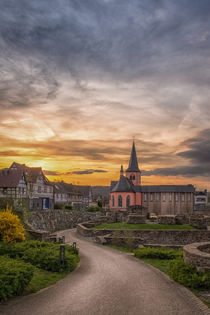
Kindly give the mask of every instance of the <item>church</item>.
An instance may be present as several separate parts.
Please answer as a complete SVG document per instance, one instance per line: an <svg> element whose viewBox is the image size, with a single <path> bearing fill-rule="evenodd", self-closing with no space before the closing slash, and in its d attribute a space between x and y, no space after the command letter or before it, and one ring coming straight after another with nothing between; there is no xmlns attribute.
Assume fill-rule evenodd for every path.
<svg viewBox="0 0 210 315"><path fill-rule="evenodd" d="M194 197L195 189L193 185L141 185L141 172L139 168L134 141L133 142L128 169L124 173L123 166L121 166L119 181L112 181L110 188L110 198L109 202L110 210L119 211L126 211L131 206L142 206L146 208L149 213L164 214L186 214L193 213L194 205Z"/></svg>

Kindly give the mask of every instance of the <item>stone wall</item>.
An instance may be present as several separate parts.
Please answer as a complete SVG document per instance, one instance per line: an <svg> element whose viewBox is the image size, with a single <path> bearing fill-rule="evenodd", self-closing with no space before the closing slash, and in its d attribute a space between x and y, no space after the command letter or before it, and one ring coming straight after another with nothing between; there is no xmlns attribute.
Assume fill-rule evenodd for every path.
<svg viewBox="0 0 210 315"><path fill-rule="evenodd" d="M188 245L184 246L183 251L183 253L184 259L186 263L194 265L199 270L210 270L210 252L208 252L208 249L210 249L210 242L205 242L201 243L195 243Z"/></svg>
<svg viewBox="0 0 210 315"><path fill-rule="evenodd" d="M29 214L29 218L28 220L32 227L36 230L41 230L48 231L52 232L60 230L63 230L76 227L78 223L87 221L92 220L90 221L95 221L99 219L102 215L102 213L98 212L94 213L85 211L57 210L38 210L36 211L31 211ZM103 220L105 221L106 217Z"/></svg>
<svg viewBox="0 0 210 315"><path fill-rule="evenodd" d="M92 227L97 223L84 223L77 225L77 232L84 236L91 237L102 236L106 236L107 240L109 239L109 242L112 243L112 240L117 238L121 239L128 238L137 239L138 244L163 244L184 245L202 241L210 241L210 231L204 230L110 230L106 229L98 230L91 230L90 227ZM98 226L99 222L97 222Z"/></svg>

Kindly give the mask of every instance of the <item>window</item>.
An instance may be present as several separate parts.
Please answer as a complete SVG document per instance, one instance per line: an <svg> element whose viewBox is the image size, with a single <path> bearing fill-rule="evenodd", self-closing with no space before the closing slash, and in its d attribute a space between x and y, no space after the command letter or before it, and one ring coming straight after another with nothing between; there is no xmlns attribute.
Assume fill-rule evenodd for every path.
<svg viewBox="0 0 210 315"><path fill-rule="evenodd" d="M113 195L112 197L112 207L116 206L115 205L115 200Z"/></svg>
<svg viewBox="0 0 210 315"><path fill-rule="evenodd" d="M188 201L191 201L191 193L188 193Z"/></svg>
<svg viewBox="0 0 210 315"><path fill-rule="evenodd" d="M130 180L135 180L135 175L130 175Z"/></svg>
<svg viewBox="0 0 210 315"><path fill-rule="evenodd" d="M126 198L126 207L128 208L130 205L130 198L129 194Z"/></svg>
<svg viewBox="0 0 210 315"><path fill-rule="evenodd" d="M144 193L144 202L148 201L147 200L147 193Z"/></svg>
<svg viewBox="0 0 210 315"><path fill-rule="evenodd" d="M150 193L150 200L152 203L153 199L153 193Z"/></svg>
<svg viewBox="0 0 210 315"><path fill-rule="evenodd" d="M179 197L178 192L177 194L176 192L175 199L177 203L179 199Z"/></svg>
<svg viewBox="0 0 210 315"><path fill-rule="evenodd" d="M160 199L160 194L158 193L156 193L156 201L159 201Z"/></svg>
<svg viewBox="0 0 210 315"><path fill-rule="evenodd" d="M182 193L182 202L186 201L185 200L185 193Z"/></svg>
<svg viewBox="0 0 210 315"><path fill-rule="evenodd" d="M169 195L169 201L172 202L172 192L170 192Z"/></svg>
<svg viewBox="0 0 210 315"><path fill-rule="evenodd" d="M122 197L123 196L119 195L118 200L118 207L122 207Z"/></svg>
<svg viewBox="0 0 210 315"><path fill-rule="evenodd" d="M47 193L47 186L44 186L44 192Z"/></svg>
<svg viewBox="0 0 210 315"><path fill-rule="evenodd" d="M163 193L162 196L162 201L165 202L166 200L166 193Z"/></svg>
<svg viewBox="0 0 210 315"><path fill-rule="evenodd" d="M41 193L41 186L38 186L38 193Z"/></svg>

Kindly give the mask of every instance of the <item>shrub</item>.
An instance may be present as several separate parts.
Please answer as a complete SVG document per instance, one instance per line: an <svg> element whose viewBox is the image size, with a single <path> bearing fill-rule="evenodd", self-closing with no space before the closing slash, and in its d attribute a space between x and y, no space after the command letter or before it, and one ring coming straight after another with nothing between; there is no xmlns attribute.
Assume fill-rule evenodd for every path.
<svg viewBox="0 0 210 315"><path fill-rule="evenodd" d="M145 248L147 247L135 250L134 249L134 253L135 257L139 258L143 258L160 259L167 259L169 260L174 259L180 256L182 256L182 251L180 250L175 250L163 248Z"/></svg>
<svg viewBox="0 0 210 315"><path fill-rule="evenodd" d="M210 289L210 271L203 273L205 272L197 271L196 268L192 265L186 264L183 259L179 258L180 259L173 260L170 265L169 272L169 276L170 274L171 278L183 285L194 289Z"/></svg>
<svg viewBox="0 0 210 315"><path fill-rule="evenodd" d="M65 205L65 209L70 210L74 209L73 208L73 206L71 205Z"/></svg>
<svg viewBox="0 0 210 315"><path fill-rule="evenodd" d="M87 208L87 211L90 212L96 212L100 210L101 209L97 206L91 206Z"/></svg>
<svg viewBox="0 0 210 315"><path fill-rule="evenodd" d="M12 213L12 208L8 209L8 206L5 211L0 212L0 239L4 242L10 242L16 240L25 240L24 229L24 228L19 219L18 216Z"/></svg>
<svg viewBox="0 0 210 315"><path fill-rule="evenodd" d="M21 293L31 280L33 276L33 265L18 260L12 259L6 256L1 256L0 259L0 300L5 300L8 298L18 294Z"/></svg>
<svg viewBox="0 0 210 315"><path fill-rule="evenodd" d="M4 244L5 243L0 243L0 255L6 254L12 258L19 258L26 262L30 262L31 264L46 270L55 272L70 271L74 270L79 260L78 253L78 249L74 255L74 250L72 246L66 244L66 262L64 266L59 263L59 256L60 246L61 245L47 242L33 241L28 241L28 242Z"/></svg>
<svg viewBox="0 0 210 315"><path fill-rule="evenodd" d="M59 203L55 203L54 205L54 209L60 210L63 209L63 204Z"/></svg>

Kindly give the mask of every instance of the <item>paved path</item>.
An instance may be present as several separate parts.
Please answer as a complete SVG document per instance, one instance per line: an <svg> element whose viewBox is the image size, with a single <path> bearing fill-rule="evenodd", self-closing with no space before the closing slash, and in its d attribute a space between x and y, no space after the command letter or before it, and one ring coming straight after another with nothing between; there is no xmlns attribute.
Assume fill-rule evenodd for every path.
<svg viewBox="0 0 210 315"><path fill-rule="evenodd" d="M67 234L71 241L76 240L80 249L81 261L80 266L72 273L56 284L35 294L16 298L0 306L0 313L6 315L62 315L67 314L96 315L136 315L145 314L149 315L158 314L162 315L164 314L193 315L208 314L203 304L187 290L172 281L165 275L154 268L128 255L109 248L94 244L76 235L73 230Z"/></svg>

